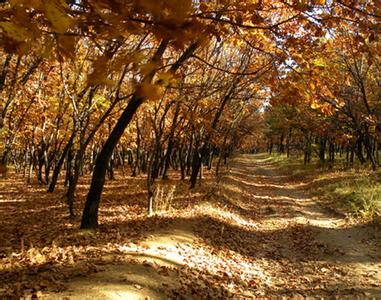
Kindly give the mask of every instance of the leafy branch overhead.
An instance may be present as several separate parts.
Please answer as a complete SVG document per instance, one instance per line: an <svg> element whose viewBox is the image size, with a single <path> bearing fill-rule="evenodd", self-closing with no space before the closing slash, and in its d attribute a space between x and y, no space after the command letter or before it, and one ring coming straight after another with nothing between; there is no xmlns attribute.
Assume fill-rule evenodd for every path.
<svg viewBox="0 0 381 300"><path fill-rule="evenodd" d="M252 258L258 250L266 258L272 251L257 248L266 243L275 248L285 239L282 233L273 228L277 242L273 244L272 235L254 233L260 227L253 218L278 213L286 218L286 210L271 207L271 201L287 200L296 211L295 199L305 198L297 188L294 195L282 190L295 178L306 188L342 173L338 185L327 185L320 193L350 208L346 213L370 220L378 217L377 185L373 188L379 169L381 119L380 86L380 30L381 9L379 1L341 1L177 0L8 0L0 4L0 212L12 211L4 222L6 240L10 241L3 255L0 242L0 259L4 258L9 268L26 263L26 268L59 263L59 271L65 274L66 263L73 265L76 258L85 261L92 249L53 247L53 238L64 231L63 243L75 244L77 239L71 235L82 229L94 229L90 239L97 243L97 232L111 244L107 251L121 253L135 233L124 235L124 227L117 224L127 221L126 228L135 228L142 240L144 230L180 218L178 226L213 244L180 251L183 258L197 265L203 250L215 265L189 277L193 265L178 274L182 281L181 287L188 291L190 279L203 278L193 294L213 298L230 298L232 290L240 298L267 296L251 289L247 295L239 281L240 275L244 285L254 287L257 281L268 282L248 272L254 266ZM315 239L307 216L301 227L285 228L287 239L295 236L295 243L305 247ZM47 221L38 228L55 226L51 233L46 230L48 245L40 237L36 247L32 246L36 233L29 235L25 227L34 228L34 222ZM262 176L271 178L271 169L276 167L285 163L289 174L283 175L281 167L273 179L265 179L264 195L261 195ZM34 210L50 212L32 218L19 228L20 215ZM220 282L226 279L222 290L211 289L210 294L196 294L212 281ZM352 182L351 168L365 173L371 179ZM309 290L317 286L311 276L306 276L308 282L290 281ZM4 289L20 292L25 289L18 284ZM268 295L288 296L288 288ZM240 156L268 151L270 156ZM307 267L329 270L329 266L314 264ZM170 212L170 221L157 216ZM274 251L275 257L284 255L284 250ZM56 205L58 217L49 214ZM331 271L332 277L339 278L341 273ZM31 199L36 201L36 207L30 208ZM361 193L352 190L358 183ZM195 219L190 226L187 214ZM165 294L173 299L181 294ZM305 170L316 170L314 177ZM108 230L113 234L110 242L107 236ZM46 197L48 205L38 202ZM286 262L278 264L278 272ZM83 268L90 272L92 264ZM13 190L13 182L20 192ZM16 271L9 278L20 275ZM325 293L316 296L333 296Z"/></svg>

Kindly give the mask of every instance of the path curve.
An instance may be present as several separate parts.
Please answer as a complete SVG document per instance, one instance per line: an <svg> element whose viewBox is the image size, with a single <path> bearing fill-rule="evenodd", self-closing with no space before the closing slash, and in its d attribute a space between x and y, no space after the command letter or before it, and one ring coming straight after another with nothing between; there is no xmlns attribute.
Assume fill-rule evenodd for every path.
<svg viewBox="0 0 381 300"><path fill-rule="evenodd" d="M319 289L309 284L314 282L321 287L322 294L341 294L349 296L370 297L381 298L381 246L380 234L375 227L364 225L348 225L344 215L335 212L316 201L305 187L305 183L292 181L288 175L280 172L277 164L273 162L265 155L247 156L236 158L232 165L231 173L226 182L237 182L237 176L241 183L242 193L252 196L249 203L246 199L241 200L242 207L256 215L260 225L259 229L264 231L277 229L286 232L281 245L275 245L269 242L268 246L280 248L280 257L292 262L298 259L308 262L303 266L315 272L304 274L298 263L289 268L295 271L295 290L289 292L306 296L310 295L319 296ZM276 280L279 272L273 273L273 279ZM306 285L305 291L301 288Z"/></svg>
<svg viewBox="0 0 381 300"><path fill-rule="evenodd" d="M292 181L288 175L281 173L277 164L268 159L267 155L242 155L231 161L230 171L222 180L218 189L208 193L204 200L183 211L177 211L166 228L158 230L137 244L127 241L108 260L106 256L98 274L72 280L68 283L66 292L46 294L48 299L200 299L243 299L281 297L299 299L310 298L344 298L348 299L381 298L381 244L377 239L377 230L371 226L347 224L345 217L325 207L312 198L305 184Z"/></svg>

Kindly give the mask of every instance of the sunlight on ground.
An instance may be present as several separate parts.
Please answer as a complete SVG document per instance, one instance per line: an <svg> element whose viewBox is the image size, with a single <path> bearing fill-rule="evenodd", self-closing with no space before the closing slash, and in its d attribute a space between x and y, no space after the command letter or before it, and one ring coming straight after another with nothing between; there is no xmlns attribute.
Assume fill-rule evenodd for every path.
<svg viewBox="0 0 381 300"><path fill-rule="evenodd" d="M339 291L346 295L356 289L356 295L362 295L364 290L371 290L378 281L379 261L377 247L371 248L366 236L367 228L345 227L345 219L322 208L306 188L312 181L301 183L279 174L275 166L255 159L251 156L244 160L239 159L228 178L222 178L220 187L215 189L180 193L176 199L183 208L172 207L151 217L146 216L146 199L140 190L127 190L121 199L107 198L103 201L101 225L99 231L81 231L67 225L67 220L40 225L49 227L49 231L39 230L45 240L34 247L28 245L34 241L38 230L30 232L31 225L23 232L26 248L21 254L19 237L11 239L16 255L9 251L8 265L3 264L1 272L12 274L7 278L14 278L19 274L15 262L28 267L34 284L40 282L33 270L42 275L51 274L68 287L65 291L57 292L57 297L47 294L46 299L92 299L175 299L178 291L185 292L179 296L188 299L226 299L234 297L240 299L289 297L297 294L301 300L310 295L320 298L329 298ZM49 204L56 203L56 197L45 199L33 199L33 204L16 211L24 218L22 211L38 208L43 213L45 208L56 209ZM119 193L123 183L116 181L115 190ZM29 216L40 219L43 214L36 213ZM59 228L51 229L54 224L62 224ZM110 181L110 191L114 187ZM54 235L46 236L51 231ZM141 196L129 197L133 194Z"/></svg>
<svg viewBox="0 0 381 300"><path fill-rule="evenodd" d="M253 183L255 182L250 182L241 178L237 179L233 176L226 176L226 178L228 178L232 180L233 181L238 181L248 186L250 186L262 188L275 188L289 190L295 189L295 188L300 186L303 185L299 183L297 184L289 184L286 186L283 184L267 183L269 182L263 183L259 182Z"/></svg>
<svg viewBox="0 0 381 300"><path fill-rule="evenodd" d="M24 199L17 199L11 200L9 199L5 200L1 200L0 198L0 203L7 203L22 202L26 202L26 200Z"/></svg>
<svg viewBox="0 0 381 300"><path fill-rule="evenodd" d="M227 183L223 183L223 188L228 190L232 192L238 193L242 193L242 189L236 185Z"/></svg>
<svg viewBox="0 0 381 300"><path fill-rule="evenodd" d="M207 203L202 203L204 204L199 205L195 208L199 213L200 214L205 214L218 220L219 219L228 220L230 223L232 220L233 224L235 224L241 226L246 226L251 227L254 229L258 228L256 222L248 220L249 219L244 218L239 215L227 210L212 205ZM221 231L223 231L223 229L221 226Z"/></svg>
<svg viewBox="0 0 381 300"><path fill-rule="evenodd" d="M130 290L126 291L106 291L104 292L105 296L105 299L113 300L122 299L126 299L137 300L146 299L147 296L142 293L141 293L137 291Z"/></svg>
<svg viewBox="0 0 381 300"><path fill-rule="evenodd" d="M165 244L161 243L151 243L150 245L151 249L145 249L137 248L133 249L133 247L123 246L118 249L126 255L132 256L136 258L144 260L146 262L154 263L158 263L163 265L174 266L183 265L184 261L183 257L178 253L178 249L170 243ZM157 248L160 247L161 251Z"/></svg>

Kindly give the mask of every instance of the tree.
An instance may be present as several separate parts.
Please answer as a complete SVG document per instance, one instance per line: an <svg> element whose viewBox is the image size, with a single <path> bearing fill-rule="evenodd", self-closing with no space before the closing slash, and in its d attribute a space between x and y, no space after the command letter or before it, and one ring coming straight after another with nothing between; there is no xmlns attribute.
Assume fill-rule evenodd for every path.
<svg viewBox="0 0 381 300"><path fill-rule="evenodd" d="M162 168L169 169L172 152L186 157L186 167L181 165L182 177L191 169L191 186L195 184L203 162L207 160L210 166L214 152L229 153L229 147L240 139L234 124L243 124L242 106L236 105L237 98L249 99L260 98L265 100L295 93L309 104L332 112L332 101L321 106L320 101L330 95L328 86L322 96L316 93L320 78L314 55L321 45L321 39L334 39L343 26L349 32L357 32L363 39L376 40L375 28L379 17L376 2L356 3L345 1L314 1L310 3L275 1L216 1L112 0L34 1L20 0L1 3L0 29L4 61L0 75L0 87L8 100L2 106L2 124L8 124L16 130L37 104L14 92L28 86L30 78L36 83L35 74L41 74L41 86L52 94L43 83L61 78L62 84L55 96L65 108L68 103L70 108L64 115L52 112L48 104L45 121L59 115L60 122L55 129L43 120L36 120L44 134L32 132L33 139L31 155L31 170L37 166L39 175L45 165L46 183L50 182L52 191L60 169L66 159L69 185L68 202L72 206L76 183L89 146L94 147L91 156L94 161L92 180L82 219L81 228L95 228L98 224L98 208L107 170L112 175L114 157L123 140L132 143L132 137L124 137L126 128L135 120L137 149L136 158L140 160L140 147L142 143L142 128L137 111L148 101L158 102L162 98L163 108L170 104L174 89L181 91L189 87L195 100L180 94L175 96L184 104L172 105L176 110L162 114L163 121L172 116L172 128L168 130L154 120L152 129L157 131L155 155L141 157L141 163L151 162L149 176L155 179ZM358 58L347 56L348 70L369 116L373 116L371 105L375 80L370 87L366 84L369 72L362 69ZM375 160L372 156L374 145L371 129L378 121L361 126L358 134L373 165ZM24 113L13 112L21 122L11 123L9 107L18 102L23 103ZM312 130L304 130L307 161L310 151ZM13 136L7 133L4 154L12 153ZM283 140L291 134L280 129L280 150L284 151ZM177 133L173 126L180 121L186 134ZM53 162L55 166L52 181L48 175ZM183 116L184 112L199 117L195 123L189 116ZM278 83L287 78L291 80L289 86ZM225 126L225 118L232 120L232 126ZM338 37L344 44L349 45L349 39ZM45 68L50 65L55 67L51 74ZM184 144L174 151L176 141ZM321 123L329 124L320 114ZM157 105L157 116L163 109ZM222 140L215 139L214 135L221 135ZM234 139L228 139L234 131Z"/></svg>

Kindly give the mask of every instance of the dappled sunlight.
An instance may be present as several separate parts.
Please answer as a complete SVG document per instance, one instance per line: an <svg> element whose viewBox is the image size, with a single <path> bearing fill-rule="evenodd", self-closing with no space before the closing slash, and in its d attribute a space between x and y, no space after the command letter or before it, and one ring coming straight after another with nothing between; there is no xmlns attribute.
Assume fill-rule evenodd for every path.
<svg viewBox="0 0 381 300"><path fill-rule="evenodd" d="M54 274L57 283L48 281L49 290L59 289L63 281L69 289L57 293L72 299L85 294L92 298L108 299L150 297L154 299L169 299L180 289L191 298L207 290L216 298L227 298L232 294L245 298L287 295L289 286L297 286L310 295L323 295L317 286L338 287L342 290L355 286L370 290L378 275L372 272L380 266L381 258L376 254L379 250L366 226L346 225L346 220L340 215L331 213L322 207L306 190L310 182L290 181L275 168L256 167L257 162L248 156L245 160L233 165L231 172L222 178L218 187L210 180L205 186L189 191L186 185L177 186L170 205L147 218L145 187L131 185L128 179L122 178L110 181L100 211L101 227L96 231L83 231L78 229L79 219L68 220L64 203L57 203L57 195L36 196L36 190L29 193L23 198L24 202L3 202L8 206L19 205L19 210L11 210L12 216L0 220L4 228L10 228L10 224L21 224L24 220L23 212L28 211L33 227L20 227L18 235L6 231L1 233L3 239L8 241L0 250L2 262L0 276L9 282L33 270L38 270L25 277L27 282L44 281L47 272ZM358 275L352 272L353 267L370 275L369 283L358 283ZM78 194L77 211L83 206L84 194L81 188ZM160 182L160 186L166 194L175 183ZM18 200L13 194L1 194L0 200ZM50 224L47 214L56 216ZM55 293L47 294L54 299ZM71 278L69 285L65 278Z"/></svg>
<svg viewBox="0 0 381 300"><path fill-rule="evenodd" d="M381 298L381 134L379 1L372 1L151 0L2 0L0 7L0 299L58 299L62 300L153 299L346 299Z"/></svg>
<svg viewBox="0 0 381 300"><path fill-rule="evenodd" d="M203 215L207 215L216 219L219 219L224 220L230 223L231 222L239 226L246 226L253 229L254 230L258 227L256 222L245 218L228 210L205 203L195 207L195 210L196 214ZM223 228L221 228L221 231L223 231Z"/></svg>
<svg viewBox="0 0 381 300"><path fill-rule="evenodd" d="M238 178L229 175L225 177L230 181L240 183L250 187L267 188L274 188L288 190L292 190L301 186L305 185L304 183L292 184L287 184L286 186L282 184L270 183L267 181L259 181L255 182L244 180L242 178ZM272 178L268 179L271 180L271 179Z"/></svg>
<svg viewBox="0 0 381 300"><path fill-rule="evenodd" d="M0 197L0 206L3 202L4 204L8 203L21 202L26 202L26 200L24 199L12 199L2 200Z"/></svg>
<svg viewBox="0 0 381 300"><path fill-rule="evenodd" d="M138 290L117 290L120 289L119 285L117 285L119 289L108 290L106 289L104 292L104 299L114 300L127 299L138 300L146 298L146 292L141 292Z"/></svg>
<svg viewBox="0 0 381 300"><path fill-rule="evenodd" d="M118 249L127 256L134 257L139 260L143 260L147 264L159 264L164 266L175 267L179 266L184 265L184 257L178 253L180 251L175 247L168 244L163 245L165 246L161 246L163 251L158 251L158 249L151 249L139 251L137 248L134 252L130 249L122 247Z"/></svg>

